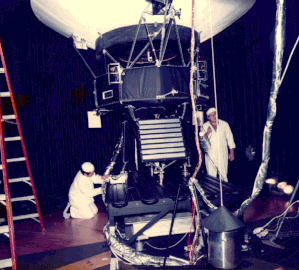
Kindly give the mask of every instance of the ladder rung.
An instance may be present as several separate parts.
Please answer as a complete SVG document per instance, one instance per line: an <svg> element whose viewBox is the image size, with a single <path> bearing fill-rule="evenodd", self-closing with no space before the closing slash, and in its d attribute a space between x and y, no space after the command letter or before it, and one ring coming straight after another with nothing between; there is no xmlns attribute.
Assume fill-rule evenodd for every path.
<svg viewBox="0 0 299 270"><path fill-rule="evenodd" d="M6 259L0 260L0 267L2 268L11 267L12 265L12 259L10 258L8 259Z"/></svg>
<svg viewBox="0 0 299 270"><path fill-rule="evenodd" d="M22 201L28 200L32 200L33 199L34 201L34 195L29 195L31 196L27 196L21 197L11 198L11 202Z"/></svg>
<svg viewBox="0 0 299 270"><path fill-rule="evenodd" d="M0 73L4 73L4 68L0 68Z"/></svg>
<svg viewBox="0 0 299 270"><path fill-rule="evenodd" d="M7 141L14 141L21 140L21 137L20 136L17 136L13 137L8 137L3 140Z"/></svg>
<svg viewBox="0 0 299 270"><path fill-rule="evenodd" d="M2 97L10 97L10 92L1 92L0 95Z"/></svg>
<svg viewBox="0 0 299 270"><path fill-rule="evenodd" d="M29 181L30 179L30 177L21 177L19 178L9 179L9 183L13 183L20 182Z"/></svg>
<svg viewBox="0 0 299 270"><path fill-rule="evenodd" d="M21 161L25 161L26 160L25 157L18 157L20 158L15 158L7 159L7 163L17 162Z"/></svg>
<svg viewBox="0 0 299 270"><path fill-rule="evenodd" d="M4 120L9 120L16 119L16 117L13 113L12 115L3 115L2 118Z"/></svg>
<svg viewBox="0 0 299 270"><path fill-rule="evenodd" d="M9 232L9 228L8 225L2 225L4 226L0 226L0 231L1 235L2 233L6 233Z"/></svg>
<svg viewBox="0 0 299 270"><path fill-rule="evenodd" d="M27 159L25 157L21 157L19 158L13 158L5 160L7 161L7 163L17 162L21 161L25 161ZM2 170L2 165L0 165L0 170Z"/></svg>
<svg viewBox="0 0 299 270"><path fill-rule="evenodd" d="M18 216L14 216L13 219L14 220L19 220L23 219L34 218L39 217L38 214L39 213L33 213L35 214L30 214Z"/></svg>
<svg viewBox="0 0 299 270"><path fill-rule="evenodd" d="M11 202L20 201L30 200L34 199L32 200L36 199L34 197L34 195L29 195L31 196L25 196L21 197L11 198ZM0 194L0 201L5 201L6 199L5 194Z"/></svg>

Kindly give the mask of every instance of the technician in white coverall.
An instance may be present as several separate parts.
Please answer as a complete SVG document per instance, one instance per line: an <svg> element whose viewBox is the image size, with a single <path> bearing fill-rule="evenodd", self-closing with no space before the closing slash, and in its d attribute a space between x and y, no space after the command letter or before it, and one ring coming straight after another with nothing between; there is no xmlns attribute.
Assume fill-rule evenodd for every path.
<svg viewBox="0 0 299 270"><path fill-rule="evenodd" d="M205 161L207 172L210 175L216 177L217 175L217 167L222 177L222 180L228 182L227 176L228 164L228 160L232 161L235 159L234 152L235 147L236 147L231 130L228 123L222 120L218 119L215 108L210 108L207 112L207 117L209 121L205 122L203 126L205 132L204 138L209 141L211 146L210 147L205 155ZM228 154L228 148L231 149Z"/></svg>
<svg viewBox="0 0 299 270"><path fill-rule="evenodd" d="M94 196L102 194L102 188L94 188L94 184L103 184L103 180L109 176L102 176L95 174L95 169L93 164L89 162L82 163L81 169L76 175L72 184L69 191L69 202L71 205L70 209L70 213L71 217L76 218L88 219L93 218L98 211L98 209L94 202Z"/></svg>

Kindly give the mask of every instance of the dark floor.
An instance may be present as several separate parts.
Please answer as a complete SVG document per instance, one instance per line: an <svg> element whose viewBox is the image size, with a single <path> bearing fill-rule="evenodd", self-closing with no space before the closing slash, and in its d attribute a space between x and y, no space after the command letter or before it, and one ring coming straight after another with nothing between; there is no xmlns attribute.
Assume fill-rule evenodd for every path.
<svg viewBox="0 0 299 270"><path fill-rule="evenodd" d="M98 204L99 212L94 218L89 220L71 219L66 220L63 218L62 211L44 215L43 219L46 230L41 232L39 223L29 220L16 222L15 227L16 251L18 256L54 250L71 247L75 247L90 244L101 242L105 242L105 237L103 233L103 227L106 222L106 212L102 211L102 204ZM248 251L243 251L244 258L249 258L244 260L245 265L241 269L254 269L250 260L255 259L256 262L260 260L264 266L260 266L264 269L274 269L271 262L284 266L282 269L299 269L299 264L298 260L299 254L298 242L299 238L299 222L298 218L289 219L284 222L281 236L276 239L275 243L284 249L275 247L267 242L267 236L264 243L258 238L252 234L253 229L264 225L273 217L283 213L287 206L289 198L277 197L270 197L262 204L260 198L257 198L244 213L244 221L250 240L248 247ZM8 258L10 253L9 245L7 240L0 238L0 259ZM298 210L298 206L291 208L289 214L294 216ZM271 227L275 229L276 224L275 221Z"/></svg>

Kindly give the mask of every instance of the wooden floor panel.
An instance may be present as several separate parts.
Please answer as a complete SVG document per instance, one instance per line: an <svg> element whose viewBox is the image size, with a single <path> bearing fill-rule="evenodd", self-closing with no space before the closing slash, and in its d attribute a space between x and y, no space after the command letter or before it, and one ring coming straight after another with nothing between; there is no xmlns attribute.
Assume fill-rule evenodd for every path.
<svg viewBox="0 0 299 270"><path fill-rule="evenodd" d="M40 225L34 221L30 220L15 223L16 252L18 256L40 252L49 251L64 248L78 246L106 241L103 231L103 228L107 219L106 213L102 211L102 205L98 205L99 209L99 213L92 219L87 220L79 219L72 219L64 220L62 211L42 216L46 230L41 233ZM282 213L286 209L288 201L286 198L273 197L267 199L261 209L262 201L258 198L244 211L244 220L245 224L251 222L266 218L275 216ZM2 259L10 257L9 243L8 240L0 241L0 259Z"/></svg>
<svg viewBox="0 0 299 270"><path fill-rule="evenodd" d="M253 222L259 220L273 217L279 215L284 212L288 205L289 199L290 198L278 197L272 196L274 197L271 197L267 198L265 202L262 202L260 198L258 197L254 200L250 206L244 211L244 222L247 223ZM290 211L295 211L295 209L290 209Z"/></svg>
<svg viewBox="0 0 299 270"><path fill-rule="evenodd" d="M63 212L57 212L43 216L43 219L45 230L41 231L40 224L32 220L27 220L20 222L20 221L15 224L15 230L16 252L18 256L23 255L54 250L63 248L72 247L95 243L102 242L106 240L103 233L103 228L107 218L106 213L102 211L102 205L98 205L99 213L92 219L87 220L79 219L71 219L65 220L63 217ZM0 259L11 257L8 243L9 240L4 239L4 242L0 240Z"/></svg>

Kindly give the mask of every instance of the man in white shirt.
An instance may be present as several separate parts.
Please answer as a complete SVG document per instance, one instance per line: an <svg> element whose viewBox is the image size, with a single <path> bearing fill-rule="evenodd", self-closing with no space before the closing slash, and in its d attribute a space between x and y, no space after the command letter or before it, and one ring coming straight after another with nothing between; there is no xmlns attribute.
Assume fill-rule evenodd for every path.
<svg viewBox="0 0 299 270"><path fill-rule="evenodd" d="M102 194L102 188L94 188L94 184L103 184L104 180L109 176L102 176L95 174L95 169L93 164L89 162L86 162L82 164L81 168L76 175L72 184L69 191L69 202L71 206L70 209L70 213L71 217L76 218L88 219L93 218L98 211L98 209L94 202L94 196Z"/></svg>
<svg viewBox="0 0 299 270"><path fill-rule="evenodd" d="M211 108L207 111L207 115L208 121L203 126L205 132L204 138L210 142L210 146L205 156L205 161L207 172L210 175L216 177L218 172L224 181L228 182L227 176L228 164L228 160L232 161L235 159L234 152L235 147L236 147L231 130L227 122L226 122L217 118L216 108ZM230 151L228 152L228 147Z"/></svg>

